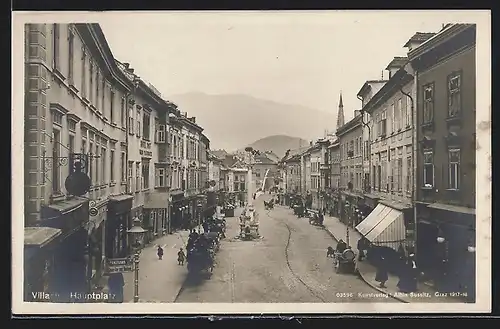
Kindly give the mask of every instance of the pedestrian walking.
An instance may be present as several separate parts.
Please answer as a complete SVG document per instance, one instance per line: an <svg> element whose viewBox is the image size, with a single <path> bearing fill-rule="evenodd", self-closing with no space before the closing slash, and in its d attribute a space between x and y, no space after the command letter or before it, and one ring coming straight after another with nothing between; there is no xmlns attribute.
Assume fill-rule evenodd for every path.
<svg viewBox="0 0 500 329"><path fill-rule="evenodd" d="M409 293L417 290L417 271L416 264L413 257L412 253L406 260L404 264L400 273L399 280L397 286L401 292Z"/></svg>
<svg viewBox="0 0 500 329"><path fill-rule="evenodd" d="M366 244L365 239L366 238L362 237L358 240L357 244L358 254L358 261L362 261L365 259L366 255L365 256Z"/></svg>
<svg viewBox="0 0 500 329"><path fill-rule="evenodd" d="M375 281L380 282L379 287L384 288L386 288L385 283L387 282L388 278L387 264L386 260L384 256L381 256L377 265L376 275L375 277Z"/></svg>
<svg viewBox="0 0 500 329"><path fill-rule="evenodd" d="M163 260L162 259L164 253L163 248L159 245L158 244L157 253L159 260Z"/></svg>
<svg viewBox="0 0 500 329"><path fill-rule="evenodd" d="M179 253L178 251L178 255L177 262L178 260L178 265L184 265L185 258L186 258L183 248L180 248Z"/></svg>

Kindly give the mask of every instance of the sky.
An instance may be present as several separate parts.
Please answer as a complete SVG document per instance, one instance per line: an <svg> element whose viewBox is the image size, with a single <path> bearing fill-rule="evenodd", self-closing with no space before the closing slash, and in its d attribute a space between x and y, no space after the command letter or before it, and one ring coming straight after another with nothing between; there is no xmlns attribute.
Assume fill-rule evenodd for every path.
<svg viewBox="0 0 500 329"><path fill-rule="evenodd" d="M340 91L343 95L346 122L361 105L356 96L364 81L389 76L384 69L394 56L406 56L407 50L402 47L415 32L438 32L445 23L463 20L463 16L451 11L441 12L398 11L384 12L345 11L341 12L267 12L250 12L144 13L104 15L99 22L114 56L122 62L129 62L137 74L155 86L167 100L169 95L198 91L211 94L246 94L283 103L303 105L323 111L333 111L336 116Z"/></svg>

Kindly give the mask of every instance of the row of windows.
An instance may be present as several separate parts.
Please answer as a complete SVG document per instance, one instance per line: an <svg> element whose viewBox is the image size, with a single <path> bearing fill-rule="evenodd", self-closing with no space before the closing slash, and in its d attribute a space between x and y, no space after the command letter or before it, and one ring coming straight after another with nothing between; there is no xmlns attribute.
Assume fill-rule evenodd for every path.
<svg viewBox="0 0 500 329"><path fill-rule="evenodd" d="M354 157L357 157L362 155L362 137L357 137L349 141L342 142L340 146L340 159L343 160Z"/></svg>
<svg viewBox="0 0 500 329"><path fill-rule="evenodd" d="M462 102L461 96L462 86L462 77L461 72L452 72L447 78L447 114L449 118L451 118L459 116L461 112ZM436 83L432 82L423 86L423 109L422 124L428 124L433 122L434 118L435 84Z"/></svg>
<svg viewBox="0 0 500 329"><path fill-rule="evenodd" d="M411 113L411 104L410 98L404 97L406 101L405 102L402 97L390 104L388 108L384 108L381 112L374 114L373 136L378 137L384 137L388 134L394 133L406 128L410 127L412 122Z"/></svg>
<svg viewBox="0 0 500 329"><path fill-rule="evenodd" d="M341 169L340 178L340 186L338 187L349 188L349 183L351 183L354 190L361 190L362 188L363 183L362 178L362 173L356 172L354 172L354 169L351 169L344 167Z"/></svg>
<svg viewBox="0 0 500 329"><path fill-rule="evenodd" d="M116 113L117 95L116 91L112 88L112 84L105 77L105 75L96 62L91 57L82 42L81 49L80 77L79 81L75 81L75 50L78 49L75 40L76 33L72 24L52 24L52 66L57 75L67 80L70 86L74 87L72 92L79 92L82 98L99 111L105 119L109 119L110 123L116 123ZM65 30L67 37L67 63L63 64L62 59L61 46L63 46L61 35ZM121 96L121 105L120 118L121 126L125 128L125 98Z"/></svg>

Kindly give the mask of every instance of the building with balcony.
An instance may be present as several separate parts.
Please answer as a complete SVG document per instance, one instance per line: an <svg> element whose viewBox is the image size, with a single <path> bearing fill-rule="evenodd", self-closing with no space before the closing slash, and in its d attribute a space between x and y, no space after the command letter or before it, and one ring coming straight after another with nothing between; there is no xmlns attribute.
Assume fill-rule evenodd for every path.
<svg viewBox="0 0 500 329"><path fill-rule="evenodd" d="M417 75L417 115L416 120L418 149L416 153L417 163L416 195L417 203L417 256L419 265L438 286L440 291L467 291L470 298L474 296L475 278L475 232L476 142L475 138L476 120L476 58L475 54L476 34L476 26L472 24L449 24L440 32L408 53L409 60Z"/></svg>
<svg viewBox="0 0 500 329"><path fill-rule="evenodd" d="M31 291L49 291L53 297L57 291L61 302L70 302L70 291L90 292L101 275L105 258L125 256L127 252L127 240L126 233L130 217L131 197L126 195L126 168L127 140L125 111L127 99L133 85L117 66L103 34L98 24L26 24L25 29L25 87L25 223L27 235L25 247L25 291L29 297ZM85 187L85 179L70 180L79 169L90 178L90 190L86 194L79 196L70 195L68 188L76 184Z"/></svg>
<svg viewBox="0 0 500 329"><path fill-rule="evenodd" d="M164 100L159 92L153 86L134 74L134 70L129 64L116 61L117 65L134 85L133 91L127 102L127 183L128 193L133 196L132 207L132 220L137 217L141 220L143 228L148 230L145 240L146 244L158 237L170 232L169 201L169 181L170 163L167 130L169 123L169 114L175 112L175 107L170 103Z"/></svg>

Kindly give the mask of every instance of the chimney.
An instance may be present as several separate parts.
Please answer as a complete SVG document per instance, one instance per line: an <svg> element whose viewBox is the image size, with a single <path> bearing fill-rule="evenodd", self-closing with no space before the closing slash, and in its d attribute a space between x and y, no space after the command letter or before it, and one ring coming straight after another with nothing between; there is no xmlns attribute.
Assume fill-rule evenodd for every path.
<svg viewBox="0 0 500 329"><path fill-rule="evenodd" d="M311 147L313 145L313 141L310 141L309 144Z"/></svg>
<svg viewBox="0 0 500 329"><path fill-rule="evenodd" d="M125 67L125 69L128 69L130 65L129 63L123 63L123 64Z"/></svg>
<svg viewBox="0 0 500 329"><path fill-rule="evenodd" d="M134 69L132 68L128 68L127 71L128 72L132 74L134 73Z"/></svg>
<svg viewBox="0 0 500 329"><path fill-rule="evenodd" d="M192 117L188 119L194 123L196 123L196 117Z"/></svg>

